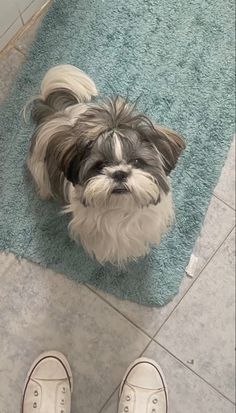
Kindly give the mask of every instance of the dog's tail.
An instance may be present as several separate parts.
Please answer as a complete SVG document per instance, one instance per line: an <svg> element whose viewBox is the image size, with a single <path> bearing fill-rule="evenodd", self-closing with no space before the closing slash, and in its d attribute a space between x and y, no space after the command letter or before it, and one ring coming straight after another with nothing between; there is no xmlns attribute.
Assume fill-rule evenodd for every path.
<svg viewBox="0 0 236 413"><path fill-rule="evenodd" d="M39 124L52 115L67 108L68 107L76 104L90 101L92 97L98 94L94 82L81 70L71 65L59 65L52 68L47 72L42 81L40 91L40 95L30 101L31 108L31 114L33 121ZM25 116L27 105L24 111Z"/></svg>

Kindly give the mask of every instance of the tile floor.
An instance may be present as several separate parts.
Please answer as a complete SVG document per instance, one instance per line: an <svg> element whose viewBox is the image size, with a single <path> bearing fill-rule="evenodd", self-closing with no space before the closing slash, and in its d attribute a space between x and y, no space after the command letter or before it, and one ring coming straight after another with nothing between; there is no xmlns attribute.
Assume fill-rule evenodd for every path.
<svg viewBox="0 0 236 413"><path fill-rule="evenodd" d="M169 386L170 404L170 413L231 413L235 412L234 375L234 307L234 270L235 186L234 163L235 144L234 140L217 186L212 197L201 234L193 252L200 257L194 278L185 277L178 296L168 305L160 309L143 307L136 304L120 300L86 285L80 285L59 274L23 260L19 262L13 255L0 254L0 413L19 413L21 390L27 370L34 358L42 351L52 348L66 353L73 369L75 383L72 408L72 413L116 413L117 389L127 365L135 358L142 355L155 358L162 365ZM32 40L36 29L41 19L40 15L27 30L6 50L0 54L0 102L3 101Z"/></svg>

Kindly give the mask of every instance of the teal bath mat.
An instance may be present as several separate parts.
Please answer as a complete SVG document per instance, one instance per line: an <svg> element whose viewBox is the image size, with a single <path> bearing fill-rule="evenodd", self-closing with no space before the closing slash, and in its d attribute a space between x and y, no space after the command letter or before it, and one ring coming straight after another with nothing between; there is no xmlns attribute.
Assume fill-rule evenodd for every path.
<svg viewBox="0 0 236 413"><path fill-rule="evenodd" d="M26 61L19 74L15 84L2 109L1 120L0 177L1 181L0 238L0 248L65 274L80 282L86 282L120 297L148 305L164 305L177 293L213 189L216 183L233 134L234 118L233 98L234 68L234 3L230 0L79 0L56 0L44 20ZM109 265L102 266L91 259L69 239L67 229L67 217L59 215L59 206L53 201L42 201L38 199L25 167L25 159L33 127L23 125L20 112L27 99L37 92L42 78L47 69L58 63L68 63L78 66L93 78L102 95L117 93L136 99L140 95L139 108L147 113L153 120L177 130L186 138L187 148L172 176L174 198L176 209L176 224L162 242L161 246L152 250L149 256L120 270Z"/></svg>

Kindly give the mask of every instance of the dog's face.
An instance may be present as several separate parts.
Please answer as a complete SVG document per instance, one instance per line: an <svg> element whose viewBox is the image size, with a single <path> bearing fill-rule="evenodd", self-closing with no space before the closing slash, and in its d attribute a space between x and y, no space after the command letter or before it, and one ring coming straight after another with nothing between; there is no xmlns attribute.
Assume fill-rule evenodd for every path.
<svg viewBox="0 0 236 413"><path fill-rule="evenodd" d="M71 177L75 184L79 184L81 187L82 202L86 205L94 205L98 206L110 203L115 204L133 200L139 207L155 204L160 200L161 191L168 192L169 188L167 179L160 156L151 143L147 141L134 130L128 130L122 131L109 131L101 135L94 141L93 140L87 149L87 153L77 166L75 164L75 175Z"/></svg>
<svg viewBox="0 0 236 413"><path fill-rule="evenodd" d="M72 138L68 144L61 147L60 159L61 167L66 177L77 189L82 203L87 206L121 205L126 202L132 203L141 208L152 204L156 204L160 201L163 194L169 191L168 175L175 165L178 157L184 146L183 140L175 132L153 125L147 117L136 112L135 108L122 98L118 97L99 104L92 104L78 118L70 133Z"/></svg>

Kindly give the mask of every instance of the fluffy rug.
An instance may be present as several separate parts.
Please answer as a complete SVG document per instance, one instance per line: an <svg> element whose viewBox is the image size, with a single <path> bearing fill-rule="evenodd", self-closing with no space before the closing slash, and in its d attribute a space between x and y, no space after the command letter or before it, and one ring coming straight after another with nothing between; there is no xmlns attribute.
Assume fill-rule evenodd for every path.
<svg viewBox="0 0 236 413"><path fill-rule="evenodd" d="M234 35L234 6L232 0L145 0L56 0L44 20L34 43L2 110L1 117L1 158L0 162L1 196L0 224L1 228L0 243L1 249L14 252L17 256L27 258L43 266L52 268L80 282L87 282L120 297L148 305L164 305L177 293L214 186L219 175L233 133L234 115L233 105L234 63L233 55ZM58 205L52 201L44 202L38 199L25 168L25 159L33 127L23 125L20 113L21 109L29 97L36 93L43 75L48 68L58 63L71 63L86 71L94 80L103 96L115 92L135 98L141 95L138 106L155 120L181 132L187 141L187 148L172 176L176 215L176 224L162 242L161 246L152 250L149 256L120 270L109 265L101 266L86 255L82 248L78 248L68 237L66 217L59 215Z"/></svg>

